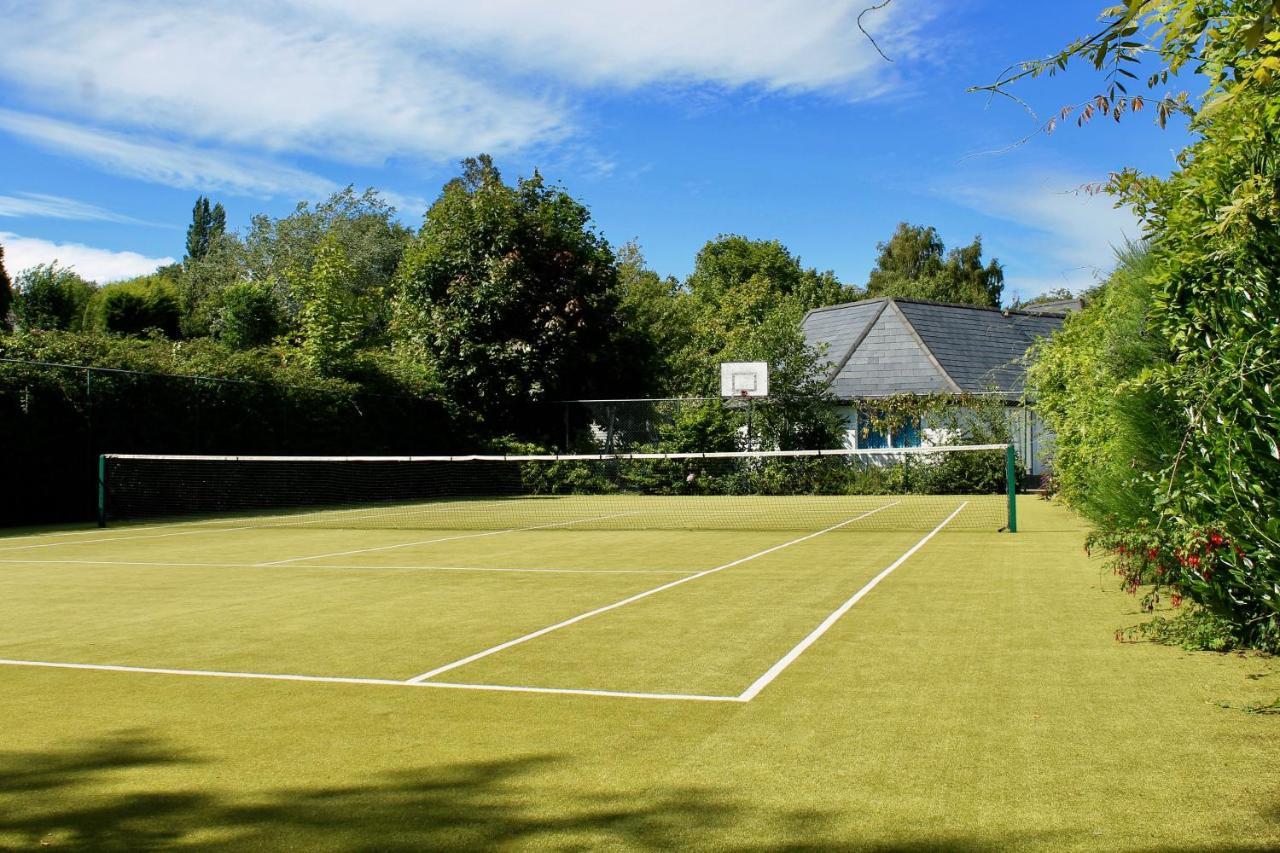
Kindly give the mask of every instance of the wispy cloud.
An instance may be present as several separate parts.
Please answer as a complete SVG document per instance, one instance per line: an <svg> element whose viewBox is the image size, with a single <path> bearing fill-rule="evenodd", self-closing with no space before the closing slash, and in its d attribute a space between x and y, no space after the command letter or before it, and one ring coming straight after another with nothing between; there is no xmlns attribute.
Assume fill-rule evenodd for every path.
<svg viewBox="0 0 1280 853"><path fill-rule="evenodd" d="M282 195L312 198L325 195L337 188L333 182L314 174L261 158L236 155L176 142L162 142L94 129L38 115L0 109L0 129L44 147L88 162L106 171L171 187L245 195L270 196Z"/></svg>
<svg viewBox="0 0 1280 853"><path fill-rule="evenodd" d="M555 3L530 3L525 0L477 0L467 3L424 3L419 0L384 0L355 4L341 0L294 0L294 6L312 12L323 8L334 18L366 30L397 31L415 39L489 56L508 67L556 77L576 87L609 86L632 89L655 84L714 84L729 87L755 86L774 91L829 91L859 98L878 92L891 71L857 27L857 15L870 5L864 0L780 0L745 5L738 0L651 0L642 4L625 0L565 0ZM901 56L915 54L921 49L920 24L929 17L927 4L902 0L866 17L865 23L891 51Z"/></svg>
<svg viewBox="0 0 1280 853"><path fill-rule="evenodd" d="M80 221L96 221L164 227L173 227L159 223L155 223L118 213L99 206L64 197L40 193L20 192L15 195L0 195L0 217L15 217L47 218Z"/></svg>
<svg viewBox="0 0 1280 853"><path fill-rule="evenodd" d="M1012 177L1005 175L976 187L950 188L945 195L982 213L1016 224L1026 239L988 243L989 251L1000 256L1007 269L1007 289L1026 298L1053 288L1067 288L1076 292L1094 285L1114 266L1116 249L1142 236L1137 218L1127 208L1116 208L1110 196L1089 193L1082 189L1091 179L1061 172L1045 172Z"/></svg>
<svg viewBox="0 0 1280 853"><path fill-rule="evenodd" d="M121 131L117 135L9 112L4 128L143 179L184 186L258 192L307 184L304 175L218 152L249 149L263 155L300 154L325 160L376 165L397 157L437 162L484 151L499 154L570 139L579 130L573 104L597 88L632 91L644 87L750 87L769 92L822 92L856 100L885 93L895 70L881 60L855 23L866 0L790 0L744 5L734 0L571 1L543 4L514 0L474 0L468 3L423 3L418 0L281 0L277 2L209 4L185 0L48 0L5 7L6 49L0 52L0 75L42 110ZM880 38L902 57L920 52L918 30L927 8L918 0L901 0L867 19Z"/></svg>
<svg viewBox="0 0 1280 853"><path fill-rule="evenodd" d="M202 142L373 164L393 156L440 159L483 150L500 153L565 131L566 112L555 98L531 95L528 85L500 87L484 79L482 64L465 69L451 57L454 47L446 30L421 43L393 21L376 28L324 26L310 10L285 3L215 4L153 0L104 0L92 4L50 0L6 11L6 50L0 53L0 73L56 109L119 126L157 131Z"/></svg>
<svg viewBox="0 0 1280 853"><path fill-rule="evenodd" d="M73 268L84 278L102 283L128 278L153 272L157 267L175 262L171 257L152 258L132 251L116 251L88 246L77 243L61 243L0 231L0 242L4 247L6 267L12 276L35 265L57 261L59 265Z"/></svg>

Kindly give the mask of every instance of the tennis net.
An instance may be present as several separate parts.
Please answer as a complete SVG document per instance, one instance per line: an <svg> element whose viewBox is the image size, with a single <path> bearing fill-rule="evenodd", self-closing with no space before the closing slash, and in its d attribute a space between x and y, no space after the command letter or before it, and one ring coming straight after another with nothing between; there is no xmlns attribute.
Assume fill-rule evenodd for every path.
<svg viewBox="0 0 1280 853"><path fill-rule="evenodd" d="M496 530L519 529L658 529L819 530L862 516L846 529L929 529L962 505L951 527L992 530L1012 528L1012 455L1005 444L897 449L590 455L369 457L106 455L100 459L99 507L101 524L162 519L270 527Z"/></svg>

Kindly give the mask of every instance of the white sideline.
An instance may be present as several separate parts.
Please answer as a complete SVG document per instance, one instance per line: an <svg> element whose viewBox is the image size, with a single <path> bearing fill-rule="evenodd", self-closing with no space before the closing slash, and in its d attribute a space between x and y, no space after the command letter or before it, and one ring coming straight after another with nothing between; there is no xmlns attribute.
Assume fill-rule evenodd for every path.
<svg viewBox="0 0 1280 853"><path fill-rule="evenodd" d="M736 696L652 693L568 688L556 688L440 682L417 682L391 679L220 671L113 665L5 659L0 659L0 665L10 666L151 674L240 679L412 687L543 694L583 695L607 697L740 703L744 700Z"/></svg>
<svg viewBox="0 0 1280 853"><path fill-rule="evenodd" d="M710 569L681 578L610 604L578 615L430 670L407 680L411 683L421 683L443 673L598 615L627 605L666 590L697 579L756 559L777 551L835 530L888 508L898 505L901 501L895 501L821 530L763 550Z"/></svg>
<svg viewBox="0 0 1280 853"><path fill-rule="evenodd" d="M150 534L143 536L120 536L95 539L53 542L18 546L0 547L0 552L35 549L61 546L90 544L115 541L133 541L145 539L162 538L208 532L207 530L185 530L160 534ZM219 531L247 529L246 525L230 527L215 528Z"/></svg>
<svg viewBox="0 0 1280 853"><path fill-rule="evenodd" d="M306 560L320 559L391 550L418 545L430 544L472 538L478 538L511 533L585 523L635 514L634 510L630 511L567 521L457 535L390 545L351 550L258 563L257 567L270 567L290 564Z"/></svg>
<svg viewBox="0 0 1280 853"><path fill-rule="evenodd" d="M886 568L868 582L831 614L816 628L739 695L739 699L744 702L749 702L791 665L796 659L824 634L863 597L914 554L968 505L966 500L944 520Z"/></svg>
<svg viewBox="0 0 1280 853"><path fill-rule="evenodd" d="M548 567L487 567L408 565L312 564L298 568L332 569L337 570L385 570L467 572L530 573L587 574L692 574L699 570L692 569L583 569ZM44 559L29 560L5 558L0 560L0 564L37 565L87 565L180 568L264 568L260 563L132 561L104 560Z"/></svg>

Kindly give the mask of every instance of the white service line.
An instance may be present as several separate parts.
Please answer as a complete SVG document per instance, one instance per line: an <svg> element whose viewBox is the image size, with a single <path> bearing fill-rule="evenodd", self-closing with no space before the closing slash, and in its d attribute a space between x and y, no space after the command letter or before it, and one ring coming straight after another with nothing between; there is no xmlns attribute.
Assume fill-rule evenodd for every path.
<svg viewBox="0 0 1280 853"><path fill-rule="evenodd" d="M297 568L345 570L379 570L518 573L595 574L643 574L686 575L696 573L698 569L583 569L548 567L486 567L411 565L311 564ZM22 559L2 558L0 564L37 565L71 565L188 568L264 568L263 564L236 562L175 562L59 559Z"/></svg>
<svg viewBox="0 0 1280 853"><path fill-rule="evenodd" d="M161 534L150 534L143 536L122 536L94 539L55 542L20 546L0 547L0 552L24 550L73 545L79 545L118 541L134 541L146 539L162 538L210 532L204 528L199 530L186 530ZM247 525L216 528L217 531L247 529Z"/></svg>
<svg viewBox="0 0 1280 853"><path fill-rule="evenodd" d="M805 651L824 634L863 597L914 554L941 530L966 507L969 501L965 501L944 520L886 568L868 582L831 614L816 628L739 695L740 701L747 702L752 700L787 668Z"/></svg>
<svg viewBox="0 0 1280 853"><path fill-rule="evenodd" d="M285 565L302 561L392 550L407 547L472 538L478 538L518 532L586 523L635 514L631 511L561 522L464 534L383 546L292 558L283 560L259 563L255 566L266 567Z"/></svg>
<svg viewBox="0 0 1280 853"><path fill-rule="evenodd" d="M4 659L0 659L0 665L8 666L99 671L198 677L388 686L403 687L421 687L478 691L597 696L606 697L739 703L743 701L736 696L652 693L602 690L436 682L415 682L393 679L219 671L115 665Z"/></svg>
<svg viewBox="0 0 1280 853"><path fill-rule="evenodd" d="M746 563L782 549L833 531L900 503L895 501L821 530L766 549L710 569L692 574L599 608L589 611L446 664L408 679L408 683L421 683L443 673L598 615L622 607L663 591L714 573Z"/></svg>

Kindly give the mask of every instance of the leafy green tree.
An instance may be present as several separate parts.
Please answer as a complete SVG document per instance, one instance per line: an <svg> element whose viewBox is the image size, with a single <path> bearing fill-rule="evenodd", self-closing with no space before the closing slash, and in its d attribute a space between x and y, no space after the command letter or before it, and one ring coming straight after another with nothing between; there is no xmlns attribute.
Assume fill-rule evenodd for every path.
<svg viewBox="0 0 1280 853"><path fill-rule="evenodd" d="M945 247L935 228L928 226L916 226L904 222L899 224L889 240L878 244L879 256L866 284L869 297L896 296L992 307L999 307L1003 288L1003 268L997 259L983 265L981 238L977 236L971 244L945 252Z"/></svg>
<svg viewBox="0 0 1280 853"><path fill-rule="evenodd" d="M269 283L255 280L245 280L230 285L222 291L220 307L213 323L213 333L219 340L235 349L249 349L270 343L281 330L280 303L276 293Z"/></svg>
<svg viewBox="0 0 1280 853"><path fill-rule="evenodd" d="M1002 94L1017 81L1057 73L1082 60L1105 73L1105 88L1083 102L1062 108L1042 129L1073 116L1080 125L1099 115L1118 119L1147 107L1138 70L1149 71L1147 90L1185 80L1203 93L1173 92L1154 101L1158 124L1177 114L1187 116L1194 142L1178 155L1174 173L1165 180L1126 170L1114 176L1109 186L1120 202L1130 204L1145 222L1153 261L1151 325L1168 345L1169 358L1134 380L1151 393L1162 396L1177 415L1178 440L1170 445L1146 495L1150 503L1143 526L1110 525L1103 531L1114 550L1114 564L1133 589L1148 580L1190 596L1230 629L1235 641L1280 651L1280 489L1280 395L1280 285L1275 272L1280 266L1280 22L1274 0L1150 0L1111 7L1104 12L1101 29L1046 59L1017 65L986 90Z"/></svg>
<svg viewBox="0 0 1280 853"><path fill-rule="evenodd" d="M349 269L343 286L352 298L350 303L364 313L358 318L364 342L379 340L390 322L396 272L412 232L395 220L395 209L370 188L360 195L350 186L317 204L299 203L291 215L276 219L263 215L254 216L244 242L245 277L270 282L276 287L288 322L297 324L302 305L293 298L289 277L307 273L318 259L320 245L329 239L341 244Z"/></svg>
<svg viewBox="0 0 1280 853"><path fill-rule="evenodd" d="M464 160L462 175L449 182L427 213L421 231L405 252L398 281L397 325L402 347L434 364L447 398L463 412L478 418L495 431L528 432L543 417L551 414L541 401L599 396L616 391L621 359L616 346L622 327L618 313L618 279L614 256L606 241L593 230L588 209L559 187L548 186L537 172L513 186L506 184L488 156Z"/></svg>
<svg viewBox="0 0 1280 853"><path fill-rule="evenodd" d="M360 309L348 284L355 271L337 234L330 233L321 239L307 269L298 268L289 274L292 297L299 306L297 322L299 343L303 361L309 368L322 375L331 375L346 367L355 348L360 330Z"/></svg>
<svg viewBox="0 0 1280 853"><path fill-rule="evenodd" d="M1178 442L1177 415L1162 392L1141 380L1172 356L1167 342L1160 332L1154 312L1154 259L1148 249L1131 245L1122 252L1116 269L1096 291L1092 303L1083 311L1068 317L1062 330L1036 346L1028 373L1028 384L1038 412L1055 434L1053 469L1058 492L1094 523L1104 526L1133 527L1151 519L1151 484Z"/></svg>
<svg viewBox="0 0 1280 853"><path fill-rule="evenodd" d="M806 310L847 300L856 295L830 275L803 268L799 260L777 241L754 241L731 235L710 242L698 253L694 270L687 282L683 318L687 326L683 347L668 357L680 380L679 393L697 396L719 395L719 363L726 361L764 361L770 364L770 402L760 408L753 439L771 447L830 446L836 441L839 425L822 375L820 354L806 345L799 327ZM719 417L708 410L706 417Z"/></svg>
<svg viewBox="0 0 1280 853"><path fill-rule="evenodd" d="M177 338L179 331L180 313L178 289L170 279L159 275L152 275L110 284L96 290L85 309L85 328L121 335L140 335L158 332L169 338Z"/></svg>
<svg viewBox="0 0 1280 853"><path fill-rule="evenodd" d="M754 240L736 235L723 235L707 243L698 253L694 271L686 283L687 289L696 297L711 302L720 302L724 295L756 276L767 282L769 289L782 296L793 297L800 308L805 310L855 299L860 295L851 288L843 286L830 271L820 273L815 269L803 267L800 260L777 240Z"/></svg>
<svg viewBox="0 0 1280 853"><path fill-rule="evenodd" d="M680 393L683 387L682 379L692 367L687 363L693 334L693 300L673 276L663 277L647 267L643 254L635 241L621 246L617 254L619 312L623 326L621 347L627 354L627 371L620 392L628 396L668 396Z"/></svg>
<svg viewBox="0 0 1280 853"><path fill-rule="evenodd" d="M0 332L11 330L11 325L9 317L13 300L13 292L11 282L4 261L4 249L0 244Z"/></svg>
<svg viewBox="0 0 1280 853"><path fill-rule="evenodd" d="M24 270L16 277L17 292L13 308L20 328L24 330L78 330L82 328L85 308L94 292L94 286L83 279L70 268L60 266L54 261Z"/></svg>
<svg viewBox="0 0 1280 853"><path fill-rule="evenodd" d="M221 203L216 203L211 207L208 197L202 196L198 197L193 208L192 221L187 230L185 262L201 260L208 252L213 242L226 231L226 213Z"/></svg>
<svg viewBox="0 0 1280 853"><path fill-rule="evenodd" d="M213 238L202 256L184 263L178 272L176 283L178 289L181 314L180 328L183 336L189 338L203 337L211 334L222 304L223 294L228 287L250 276L245 246L235 234L222 233ZM156 273L165 277L170 275L167 268Z"/></svg>

